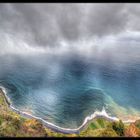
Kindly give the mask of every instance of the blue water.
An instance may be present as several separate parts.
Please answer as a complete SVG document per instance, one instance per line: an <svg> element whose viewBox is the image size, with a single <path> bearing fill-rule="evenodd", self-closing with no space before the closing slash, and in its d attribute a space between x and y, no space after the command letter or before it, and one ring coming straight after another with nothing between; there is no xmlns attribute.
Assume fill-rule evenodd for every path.
<svg viewBox="0 0 140 140"><path fill-rule="evenodd" d="M129 63L122 68L121 66L113 64L108 61L102 61L94 59L86 59L82 57L77 55L67 56L50 56L42 55L40 56L31 56L27 58L18 56L9 56L1 57L0 80L0 84L6 88L9 96L14 106L19 109L29 111L34 115L42 118L59 126L69 128L76 128L81 125L86 116L91 114L97 110L101 111L103 106L104 106L109 114L116 116L120 114L125 115L125 114L138 115L136 112L140 113L140 63L137 62ZM120 106L125 109L125 112L119 109ZM120 112L116 111L116 106ZM116 103L112 105L112 101Z"/></svg>

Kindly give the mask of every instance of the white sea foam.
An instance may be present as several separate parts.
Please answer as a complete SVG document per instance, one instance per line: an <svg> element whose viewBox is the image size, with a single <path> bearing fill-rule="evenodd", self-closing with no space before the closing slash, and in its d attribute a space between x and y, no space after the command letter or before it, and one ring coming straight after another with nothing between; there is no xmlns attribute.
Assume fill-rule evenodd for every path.
<svg viewBox="0 0 140 140"><path fill-rule="evenodd" d="M86 117L83 122L82 125L77 128L73 129L67 128L63 128L56 125L41 118L33 115L26 112L21 111L17 109L12 105L10 100L8 96L7 97L7 92L5 88L1 86L0 85L0 90L1 88L3 92L6 99L8 103L10 108L14 111L23 116L29 118L33 118L38 120L41 121L44 125L45 126L53 130L64 133L79 133L90 120L97 118L104 118L110 121L119 121L119 118L113 116L109 116L106 111L104 107L103 107L102 111L96 111L92 114L91 115ZM135 122L133 121L135 120L126 120L122 122L126 123Z"/></svg>

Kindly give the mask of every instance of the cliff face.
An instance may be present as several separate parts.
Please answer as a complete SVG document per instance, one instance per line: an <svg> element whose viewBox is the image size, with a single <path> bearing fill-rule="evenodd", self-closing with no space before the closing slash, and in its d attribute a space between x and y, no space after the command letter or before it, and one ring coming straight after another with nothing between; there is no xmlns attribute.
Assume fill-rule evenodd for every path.
<svg viewBox="0 0 140 140"><path fill-rule="evenodd" d="M10 109L7 103L1 90L0 91L0 137L71 137L78 136L75 134L66 134L58 133L45 127L44 127L42 123L35 119L31 119L25 118L14 112Z"/></svg>
<svg viewBox="0 0 140 140"><path fill-rule="evenodd" d="M0 93L0 137L113 137L124 136L128 137L131 136L135 137L140 136L140 121L138 120L134 123L129 124L127 125L122 123L122 121L116 122L110 122L104 119L99 118L91 121L89 124L87 124L85 128L78 134L64 134L55 132L43 126L44 125L37 120L35 119L29 119L25 118L14 112L9 108L1 91Z"/></svg>
<svg viewBox="0 0 140 140"><path fill-rule="evenodd" d="M47 134L45 130L45 129L41 123L34 119L26 119L24 118L12 111L10 109L5 101L5 100L2 93L0 93L0 136L12 136L16 137L21 136L36 136L34 137L43 136L47 136Z"/></svg>

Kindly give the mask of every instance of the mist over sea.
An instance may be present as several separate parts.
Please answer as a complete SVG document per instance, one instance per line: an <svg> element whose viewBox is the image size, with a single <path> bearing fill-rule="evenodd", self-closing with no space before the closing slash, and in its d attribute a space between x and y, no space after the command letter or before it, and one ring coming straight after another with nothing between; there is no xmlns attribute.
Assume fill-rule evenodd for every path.
<svg viewBox="0 0 140 140"><path fill-rule="evenodd" d="M67 4L62 3L58 4L45 3L45 4L38 3L30 4L25 3L21 4L17 3L13 4L8 3L4 4L0 4L0 86L6 88L7 93L14 107L20 110L32 114L56 125L67 128L75 128L79 127L87 116L92 114L96 111L102 111L103 106L110 116L114 116L124 120L140 118L140 23L140 5L138 4L121 3L101 4L96 3L90 4L80 3L75 4L71 3Z"/></svg>
<svg viewBox="0 0 140 140"><path fill-rule="evenodd" d="M48 54L49 55L44 54L22 57L18 55L9 55L1 58L0 80L0 84L5 87L12 102L14 106L22 111L25 111L42 118L59 126L67 128L75 128L79 127L87 116L95 112L96 110L101 111L104 106L109 115L120 117L125 117L131 115L139 116L140 112L139 107L140 109L140 85L140 63L133 62L129 63L124 61L117 63L112 63L111 60L106 57L104 59L90 58L74 53L67 53L69 52L60 55Z"/></svg>

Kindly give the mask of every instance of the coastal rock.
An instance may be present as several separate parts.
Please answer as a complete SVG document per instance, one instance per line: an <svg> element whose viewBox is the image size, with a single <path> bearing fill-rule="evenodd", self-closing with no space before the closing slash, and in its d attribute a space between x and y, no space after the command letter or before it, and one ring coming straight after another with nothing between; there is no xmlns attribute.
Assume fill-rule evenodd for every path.
<svg viewBox="0 0 140 140"><path fill-rule="evenodd" d="M128 125L130 126L125 130L125 136L128 137L136 137L140 136L140 129L139 129L134 125L136 124L131 123L133 124Z"/></svg>

